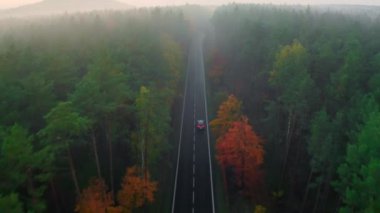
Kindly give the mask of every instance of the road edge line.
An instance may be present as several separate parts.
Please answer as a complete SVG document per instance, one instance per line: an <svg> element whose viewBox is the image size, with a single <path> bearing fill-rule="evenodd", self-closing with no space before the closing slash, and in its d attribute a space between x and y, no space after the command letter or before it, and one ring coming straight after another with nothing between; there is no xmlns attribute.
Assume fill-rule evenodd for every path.
<svg viewBox="0 0 380 213"><path fill-rule="evenodd" d="M190 59L190 55L191 57L190 51L192 51L192 46L191 46L188 53L188 58L186 70L185 84L185 88L183 98L182 115L181 122L180 133L178 149L177 163L176 170L175 180L174 185L174 189L172 203L172 211L170 212L174 213L175 203L176 191L177 185L178 173L180 154L180 150L182 142L182 137L183 123L185 108L186 96L187 92L188 80L189 71Z"/></svg>
<svg viewBox="0 0 380 213"><path fill-rule="evenodd" d="M212 213L215 213L215 211L214 197L213 182L212 167L210 145L210 140L208 120L207 101L206 97L207 95L206 90L205 71L204 67L203 48L203 37L201 41L202 42L200 55L201 55L202 64L201 69L202 67L202 73L203 79L205 106L207 132L208 149L209 153L209 164L210 174L211 188L212 206ZM204 37L203 33L202 36Z"/></svg>

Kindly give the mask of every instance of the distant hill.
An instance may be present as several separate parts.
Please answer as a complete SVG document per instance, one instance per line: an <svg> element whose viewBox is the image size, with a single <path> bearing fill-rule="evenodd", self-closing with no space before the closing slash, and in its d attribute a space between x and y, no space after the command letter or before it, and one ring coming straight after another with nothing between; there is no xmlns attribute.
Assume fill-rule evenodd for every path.
<svg viewBox="0 0 380 213"><path fill-rule="evenodd" d="M45 0L40 2L19 7L11 9L0 11L0 16L6 17L13 16L19 17L20 16L49 15L53 14L68 13L83 12L97 10L120 10L129 9L133 7L115 0Z"/></svg>

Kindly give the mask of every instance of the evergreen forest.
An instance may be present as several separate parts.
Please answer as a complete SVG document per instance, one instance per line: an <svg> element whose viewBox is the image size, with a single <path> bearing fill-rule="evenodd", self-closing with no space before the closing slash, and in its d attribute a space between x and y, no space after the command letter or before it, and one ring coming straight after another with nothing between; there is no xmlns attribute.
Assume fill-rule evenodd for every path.
<svg viewBox="0 0 380 213"><path fill-rule="evenodd" d="M160 209L164 212L171 200L166 189L172 188L171 165L172 157L171 152L174 145L169 143L171 133L173 108L180 90L183 77L188 39L188 24L179 10L174 9L162 10L158 9L121 12L110 11L60 15L55 17L1 21L0 66L0 145L0 212L106 212L131 212L150 203L155 203L144 210Z"/></svg>
<svg viewBox="0 0 380 213"><path fill-rule="evenodd" d="M213 105L215 118L210 124L214 132L217 163L220 167L220 177L225 180L219 185L225 188L222 197L229 202L220 206L233 212L339 212L346 213L367 212L380 212L379 190L380 186L380 44L380 16L358 11L353 14L308 7L261 5L232 5L217 8L211 20L213 30L208 33L207 43L208 61L207 66L210 91L210 101ZM244 151L226 151L231 149Z"/></svg>
<svg viewBox="0 0 380 213"><path fill-rule="evenodd" d="M68 212L93 213L171 212L181 126L181 117L190 47L194 36L202 34L205 66L209 124L211 137L211 158L216 212L243 213L247 212L264 213L276 212L287 213L380 213L380 21L379 6L369 10L353 6L349 12L314 6L285 6L258 4L231 4L223 6L205 7L190 5L178 7L131 9L123 11L98 11L27 18L0 18L0 213L64 213Z"/></svg>

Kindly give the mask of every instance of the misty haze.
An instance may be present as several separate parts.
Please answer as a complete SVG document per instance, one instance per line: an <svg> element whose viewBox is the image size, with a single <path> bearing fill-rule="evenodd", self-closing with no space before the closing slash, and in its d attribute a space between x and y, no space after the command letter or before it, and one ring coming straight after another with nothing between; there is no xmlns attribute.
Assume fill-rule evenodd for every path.
<svg viewBox="0 0 380 213"><path fill-rule="evenodd" d="M332 4L320 1L256 0L231 3L227 1L193 1L71 0L13 0L0 3L0 42L0 213L162 213L354 213L380 213L380 83L380 6L370 1L339 0Z"/></svg>
<svg viewBox="0 0 380 213"><path fill-rule="evenodd" d="M15 17L13 16L21 17L19 16L42 15L49 15L63 13L68 13L83 12L97 10L123 10L131 8L131 6L120 2L115 0L46 0L39 2L22 6L1 11L0 12L1 16L8 16Z"/></svg>

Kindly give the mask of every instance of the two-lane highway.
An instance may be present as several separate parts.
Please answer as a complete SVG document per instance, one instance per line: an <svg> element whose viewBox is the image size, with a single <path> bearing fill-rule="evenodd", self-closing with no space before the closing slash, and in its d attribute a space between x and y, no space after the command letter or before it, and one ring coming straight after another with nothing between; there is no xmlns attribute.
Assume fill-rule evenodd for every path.
<svg viewBox="0 0 380 213"><path fill-rule="evenodd" d="M177 164L172 207L172 213L215 213L214 201L210 149L208 122L204 66L202 44L203 46L203 38L201 34L194 37L190 47L188 60L184 98L183 102L182 117L179 143ZM197 120L204 120L207 128L203 130L196 129L195 125Z"/></svg>

